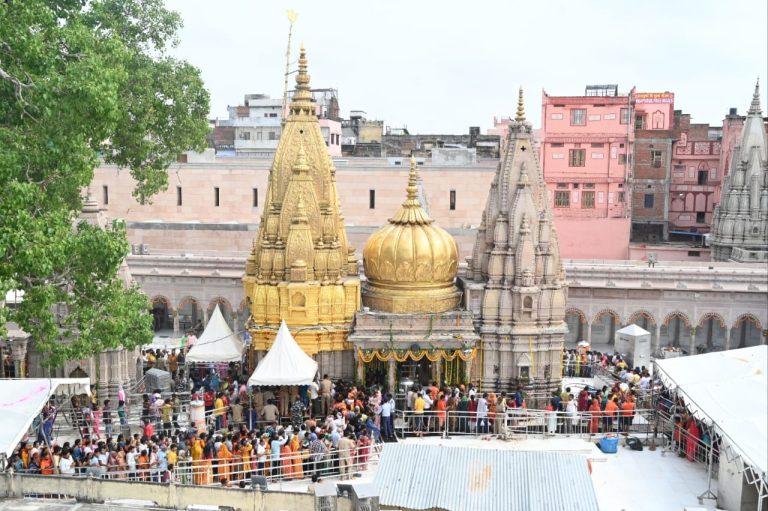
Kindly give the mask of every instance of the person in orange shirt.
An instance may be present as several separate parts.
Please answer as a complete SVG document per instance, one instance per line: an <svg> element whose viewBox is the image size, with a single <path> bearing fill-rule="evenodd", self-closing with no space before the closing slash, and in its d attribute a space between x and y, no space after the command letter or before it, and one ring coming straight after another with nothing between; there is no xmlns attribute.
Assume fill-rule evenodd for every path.
<svg viewBox="0 0 768 511"><path fill-rule="evenodd" d="M444 394L443 392L439 392L435 406L436 410L436 414L438 418L439 424L439 428L441 431L444 427L446 418L446 410L447 406Z"/></svg>
<svg viewBox="0 0 768 511"><path fill-rule="evenodd" d="M40 464L40 471L42 475L52 475L55 473L54 469L53 462L51 455L48 449L44 447L42 454Z"/></svg>
<svg viewBox="0 0 768 511"><path fill-rule="evenodd" d="M630 428L633 421L634 416L635 412L635 403L631 398L624 401L621 405L621 412L619 420L619 424L621 432L627 432Z"/></svg>
<svg viewBox="0 0 768 511"><path fill-rule="evenodd" d="M149 470L150 466L149 457L147 450L146 450L142 450L137 462L137 468L139 475L139 481L149 481Z"/></svg>
<svg viewBox="0 0 768 511"><path fill-rule="evenodd" d="M619 409L618 402L618 397L613 397L615 398L607 400L606 406L604 412L604 428L606 433L612 431L613 425L613 420L617 417L617 413Z"/></svg>

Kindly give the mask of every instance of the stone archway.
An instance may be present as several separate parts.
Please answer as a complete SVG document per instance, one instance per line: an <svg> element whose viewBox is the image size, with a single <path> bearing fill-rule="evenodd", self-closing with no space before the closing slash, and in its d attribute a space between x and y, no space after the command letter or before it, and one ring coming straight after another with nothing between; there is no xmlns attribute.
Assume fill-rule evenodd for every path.
<svg viewBox="0 0 768 511"><path fill-rule="evenodd" d="M204 319L202 307L197 299L188 295L180 301L178 307L179 322L180 330L184 333L195 330L197 335L201 334L204 327L203 323Z"/></svg>
<svg viewBox="0 0 768 511"><path fill-rule="evenodd" d="M574 348L580 340L586 339L588 336L588 323L585 314L580 310L575 308L571 308L565 311L565 320L568 327L568 332L565 337L565 341L566 347Z"/></svg>
<svg viewBox="0 0 768 511"><path fill-rule="evenodd" d="M615 311L611 309L603 309L593 316L593 320L590 326L590 342L593 348L598 351L612 351L615 341L615 333L621 325L621 319L619 314Z"/></svg>
<svg viewBox="0 0 768 511"><path fill-rule="evenodd" d="M687 315L679 311L675 311L666 316L660 328L660 347L676 347L683 348L687 351L689 351L691 322Z"/></svg>
<svg viewBox="0 0 768 511"><path fill-rule="evenodd" d="M696 349L700 352L718 351L726 349L728 331L726 321L719 313L706 313L701 318L696 329L695 342Z"/></svg>
<svg viewBox="0 0 768 511"><path fill-rule="evenodd" d="M736 320L731 330L730 345L731 349L757 346L762 343L762 326L760 320L752 314L742 314Z"/></svg>
<svg viewBox="0 0 768 511"><path fill-rule="evenodd" d="M173 318L174 312L170 301L166 296L158 295L151 298L151 313L153 317L153 328L155 332L172 329L174 328L174 323Z"/></svg>
<svg viewBox="0 0 768 511"><path fill-rule="evenodd" d="M642 328L651 334L651 345L655 350L658 345L658 337L657 333L658 327L658 323L656 319L650 311L641 308L630 315L626 323L626 325L634 324Z"/></svg>

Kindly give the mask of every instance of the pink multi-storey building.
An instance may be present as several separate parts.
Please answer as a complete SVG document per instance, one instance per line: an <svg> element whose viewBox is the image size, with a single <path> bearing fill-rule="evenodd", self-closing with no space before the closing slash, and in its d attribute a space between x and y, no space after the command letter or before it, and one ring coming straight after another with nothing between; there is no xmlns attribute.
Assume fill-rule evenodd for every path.
<svg viewBox="0 0 768 511"><path fill-rule="evenodd" d="M631 95L618 95L616 85L588 86L584 96L551 96L543 91L540 154L544 176L559 238L561 255L565 258L604 259L627 259L629 254L629 245L631 200L629 171L634 140Z"/></svg>

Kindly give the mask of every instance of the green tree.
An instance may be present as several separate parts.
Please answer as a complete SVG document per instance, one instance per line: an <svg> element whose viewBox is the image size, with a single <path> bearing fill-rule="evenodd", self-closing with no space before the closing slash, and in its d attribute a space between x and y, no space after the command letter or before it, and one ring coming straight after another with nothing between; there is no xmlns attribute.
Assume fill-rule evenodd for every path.
<svg viewBox="0 0 768 511"><path fill-rule="evenodd" d="M166 9L160 0L0 0L0 301L8 290L24 290L24 302L15 310L0 307L0 330L11 319L32 335L50 367L109 348L134 347L150 340L152 333L147 297L135 288L126 289L116 273L128 250L125 227L117 222L103 230L78 220L84 190L89 184L100 158L129 169L136 182L134 196L144 204L167 186L167 168L183 150L204 148L207 131L208 96L197 68L169 56L182 22L179 15ZM68 312L63 318L54 313L61 306Z"/></svg>

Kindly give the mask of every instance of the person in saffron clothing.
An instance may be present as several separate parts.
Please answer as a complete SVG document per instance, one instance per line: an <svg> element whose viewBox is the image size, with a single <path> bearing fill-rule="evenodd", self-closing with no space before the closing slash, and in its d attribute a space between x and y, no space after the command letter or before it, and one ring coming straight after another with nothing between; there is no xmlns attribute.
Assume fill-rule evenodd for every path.
<svg viewBox="0 0 768 511"><path fill-rule="evenodd" d="M229 449L226 442L221 442L219 447L218 454L217 477L220 481L222 477L230 480L230 467L233 456L231 451Z"/></svg>
<svg viewBox="0 0 768 511"><path fill-rule="evenodd" d="M302 456L302 449L301 442L298 435L294 434L291 438L290 443L290 454L292 475L294 479L301 479L304 477L302 463L303 463Z"/></svg>
<svg viewBox="0 0 768 511"><path fill-rule="evenodd" d="M438 418L439 428L442 431L444 427L446 418L446 411L447 405L445 397L443 392L439 392L437 397L436 408L436 414Z"/></svg>
<svg viewBox="0 0 768 511"><path fill-rule="evenodd" d="M280 462L282 470L282 474L285 479L293 479L293 463L292 452L290 442L289 440L281 445L280 450ZM296 436L288 433L292 438Z"/></svg>
<svg viewBox="0 0 768 511"><path fill-rule="evenodd" d="M598 434L598 428L599 420L601 413L600 405L598 399L593 399L591 404L588 410L590 414L590 434Z"/></svg>
<svg viewBox="0 0 768 511"><path fill-rule="evenodd" d="M695 461L697 449L701 437L699 429L694 418L692 416L689 420L687 431L688 432L686 444L686 453L688 461Z"/></svg>

